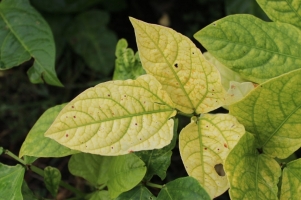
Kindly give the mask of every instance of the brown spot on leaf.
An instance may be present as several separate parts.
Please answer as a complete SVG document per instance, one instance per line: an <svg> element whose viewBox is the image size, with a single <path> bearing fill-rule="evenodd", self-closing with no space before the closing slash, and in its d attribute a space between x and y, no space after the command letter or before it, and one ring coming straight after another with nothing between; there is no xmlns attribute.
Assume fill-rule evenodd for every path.
<svg viewBox="0 0 301 200"><path fill-rule="evenodd" d="M226 143L225 142L224 146L226 149L228 147Z"/></svg>

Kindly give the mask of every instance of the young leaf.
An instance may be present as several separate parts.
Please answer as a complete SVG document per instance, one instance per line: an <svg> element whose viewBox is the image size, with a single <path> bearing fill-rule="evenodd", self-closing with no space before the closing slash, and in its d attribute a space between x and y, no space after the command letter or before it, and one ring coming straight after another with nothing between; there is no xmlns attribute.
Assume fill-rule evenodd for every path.
<svg viewBox="0 0 301 200"><path fill-rule="evenodd" d="M145 74L145 71L142 66L139 56L138 51L135 55L133 51L133 50L129 48L127 48L128 44L126 40L124 39L120 39L117 44L115 54L117 58L116 57L115 64L115 69L113 77L113 80L118 80L135 79L139 76Z"/></svg>
<svg viewBox="0 0 301 200"><path fill-rule="evenodd" d="M296 69L300 68L301 62L301 51L299 51L301 44L301 30L289 24L273 22L265 22L253 16L239 14L241 15L234 15L223 18L209 25L198 32L194 36L210 53L226 66L239 73L245 78L254 82L262 82L266 80Z"/></svg>
<svg viewBox="0 0 301 200"><path fill-rule="evenodd" d="M116 198L115 200L156 200L156 198L145 186L139 185L137 186L131 190L123 193Z"/></svg>
<svg viewBox="0 0 301 200"><path fill-rule="evenodd" d="M295 151L300 148L301 144L300 126L301 106L301 69L283 75L273 79L259 86L254 90L245 98L237 103L230 106L230 114L234 115L238 120L241 123L245 126L246 130L256 135L258 147L263 149L263 152L272 157L285 158L292 154Z"/></svg>
<svg viewBox="0 0 301 200"><path fill-rule="evenodd" d="M183 178L179 178L166 184L162 189L158 195L157 200L174 200L193 199L198 200L196 199L205 200L209 200L211 199L206 190L201 187L197 180L192 177L185 177Z"/></svg>
<svg viewBox="0 0 301 200"><path fill-rule="evenodd" d="M256 141L253 135L247 132L246 132L237 144L229 154L225 162L225 170L229 180L230 185L230 189L229 191L231 199L256 199L273 200L277 199L277 194L278 190L277 185L281 172L279 164L275 160L268 156L264 154L259 154L256 148Z"/></svg>
<svg viewBox="0 0 301 200"><path fill-rule="evenodd" d="M198 121L193 121L184 128L182 130L179 137L179 147L181 156L186 170L189 175L197 179L206 190L212 198L218 196L227 190L229 186L227 178L223 172L217 172L216 168L222 166L230 150L234 147L245 131L243 126L232 116L227 114L216 114L218 115L205 114L198 119Z"/></svg>
<svg viewBox="0 0 301 200"><path fill-rule="evenodd" d="M23 199L22 196L21 192L22 182L23 182L25 169L20 165L19 164L15 166L8 166L1 163L0 164L0 199Z"/></svg>
<svg viewBox="0 0 301 200"><path fill-rule="evenodd" d="M285 168L283 169L282 180L281 191L280 200L295 199L299 199L301 195L300 187L301 185L301 175L300 170L301 172L301 159L298 159L287 164Z"/></svg>
<svg viewBox="0 0 301 200"><path fill-rule="evenodd" d="M222 87L219 74L215 67L210 64L203 56L199 49L186 37L169 28L153 24L149 24L133 18L130 18L135 30L136 37L140 58L143 66L147 73L155 76L162 85L163 89L167 91L171 98L175 100L176 108L185 113L205 113L213 110L219 107L223 104L224 90Z"/></svg>
<svg viewBox="0 0 301 200"><path fill-rule="evenodd" d="M70 161L69 159L68 167L71 174L81 177L87 180L91 183L96 186L99 186L107 183L109 177L108 176L108 172L110 169L111 162L114 157L106 156L102 156L84 153L79 153L71 156Z"/></svg>
<svg viewBox="0 0 301 200"><path fill-rule="evenodd" d="M221 82L226 91L227 89L228 91L230 84L230 82L233 81L240 82L244 82L247 80L245 79L244 79L236 72L230 69L221 63L214 57L208 52L204 52L206 53L203 53L204 57L217 68L220 73L221 77Z"/></svg>
<svg viewBox="0 0 301 200"><path fill-rule="evenodd" d="M111 81L100 84L83 92L64 107L52 125L45 134L45 135L70 148L84 152L103 155L120 155L135 151L155 149L161 148L167 145L171 142L173 135L173 127L174 123L172 118L176 113L173 103L166 92L161 89L161 85L152 75L143 75L135 80L117 81Z"/></svg>
<svg viewBox="0 0 301 200"><path fill-rule="evenodd" d="M174 129L173 138L170 144L161 149L159 149L144 151L135 152L136 155L142 160L143 160L146 165L147 169L146 175L145 175L144 179L149 180L154 176L152 175L157 175L162 179L160 180L164 180L166 176L166 172L171 163L172 149L175 147L177 139L178 133L177 134L178 124L178 119L175 119L174 125Z"/></svg>
<svg viewBox="0 0 301 200"><path fill-rule="evenodd" d="M108 13L95 10L85 12L77 16L73 22L67 29L67 34L69 41L75 52L81 56L85 61L90 68L96 71L103 73L104 75L108 75L112 72L114 64L114 51L117 40L115 33L108 29L106 26L109 20L109 15Z"/></svg>
<svg viewBox="0 0 301 200"><path fill-rule="evenodd" d="M34 58L34 64L27 72L32 83L43 83L44 81L49 84L57 86L62 86L61 82L58 79L55 72L55 47L52 33L48 25L41 15L30 5L28 0L2 0L0 3L0 47L1 45L0 54L0 69L8 69L17 66L30 59L31 57Z"/></svg>
<svg viewBox="0 0 301 200"><path fill-rule="evenodd" d="M61 175L60 171L56 168L48 166L44 169L44 182L46 186L46 187L50 193L51 193L53 197L56 197L57 191L58 193L59 184L61 180Z"/></svg>
<svg viewBox="0 0 301 200"><path fill-rule="evenodd" d="M256 0L257 2L269 17L271 20L276 21L287 23L294 25L301 29L300 13L301 11L300 9L301 3L300 1L284 0L286 1L280 0Z"/></svg>
<svg viewBox="0 0 301 200"><path fill-rule="evenodd" d="M53 122L59 113L66 104L55 106L46 110L34 125L28 134L20 149L19 157L25 156L23 155L38 157L61 157L77 153L77 151L73 150L61 145L55 141L45 137L44 134Z"/></svg>

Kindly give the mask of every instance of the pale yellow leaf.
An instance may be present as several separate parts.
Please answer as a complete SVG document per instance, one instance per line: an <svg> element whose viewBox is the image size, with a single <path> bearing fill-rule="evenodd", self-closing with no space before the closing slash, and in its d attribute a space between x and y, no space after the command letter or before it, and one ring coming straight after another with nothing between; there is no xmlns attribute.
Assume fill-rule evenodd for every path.
<svg viewBox="0 0 301 200"><path fill-rule="evenodd" d="M144 69L150 74L156 77L158 81L162 84L164 90L166 90L176 104L176 108L185 113L206 113L215 109L223 105L224 90L221 84L220 75L217 69L209 62L204 58L200 50L194 45L190 39L169 28L153 24L149 24L133 18L130 18L135 30L136 38L141 61Z"/></svg>
<svg viewBox="0 0 301 200"><path fill-rule="evenodd" d="M219 175L216 169L217 168L224 164L225 159L230 151L236 144L245 132L244 127L236 119L236 118L228 114L219 114L213 115L209 114L205 114L195 121L193 121L182 130L179 137L179 146L182 159L186 170L189 175L197 179L206 190L212 198L218 196L224 192L229 188L227 177L223 174Z"/></svg>
<svg viewBox="0 0 301 200"><path fill-rule="evenodd" d="M172 118L176 113L173 103L167 93L161 89L161 85L152 75L143 75L135 80L117 81L111 81L100 84L83 92L64 107L54 122L45 134L46 137L50 137L68 148L90 153L104 155L120 155L135 151L154 149L158 149L167 145L171 142L173 135L173 128L174 122Z"/></svg>

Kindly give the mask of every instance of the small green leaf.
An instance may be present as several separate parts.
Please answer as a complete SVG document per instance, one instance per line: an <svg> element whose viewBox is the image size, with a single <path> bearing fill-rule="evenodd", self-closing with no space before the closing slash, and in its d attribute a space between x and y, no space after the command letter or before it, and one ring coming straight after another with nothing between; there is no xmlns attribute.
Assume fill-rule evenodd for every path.
<svg viewBox="0 0 301 200"><path fill-rule="evenodd" d="M226 66L237 72L245 78L254 82L262 82L290 71L300 68L301 62L301 51L299 51L301 44L301 30L289 24L274 22L265 22L253 16L240 14L226 17L212 23L195 34L194 37L217 59Z"/></svg>
<svg viewBox="0 0 301 200"><path fill-rule="evenodd" d="M82 57L90 68L96 71L98 71L107 76L112 72L114 65L114 54L115 46L117 42L117 38L114 32L113 32L106 27L109 20L109 14L98 10L91 10L78 15L68 28L67 31L67 37L68 35L70 45L73 47L74 51Z"/></svg>
<svg viewBox="0 0 301 200"><path fill-rule="evenodd" d="M272 157L285 158L287 157L301 147L301 141L300 128L301 124L300 120L301 114L301 69L283 75L266 82L255 89L245 98L237 103L230 106L230 113L237 118L239 122L243 124L248 132L255 134L258 141L257 146L263 149L263 152Z"/></svg>
<svg viewBox="0 0 301 200"><path fill-rule="evenodd" d="M107 183L109 177L108 176L108 171L109 171L112 160L115 157L106 156L102 156L84 153L79 153L71 156L71 159L69 160L68 167L71 174L81 177L87 180L96 186L100 186Z"/></svg>
<svg viewBox="0 0 301 200"><path fill-rule="evenodd" d="M102 191L97 191L90 194L86 195L84 199L87 200L114 200L110 198L109 193L109 192L105 190L100 190Z"/></svg>
<svg viewBox="0 0 301 200"><path fill-rule="evenodd" d="M51 193L53 197L56 197L58 191L60 180L61 182L61 175L60 171L56 168L49 166L47 166L44 170L44 182L46 186L46 187L50 193Z"/></svg>
<svg viewBox="0 0 301 200"><path fill-rule="evenodd" d="M33 193L30 189L25 181L26 180L23 180L22 189L21 187L22 191L23 200L38 200L38 199Z"/></svg>
<svg viewBox="0 0 301 200"><path fill-rule="evenodd" d="M131 189L137 185L143 178L146 172L146 168L144 162L138 158L135 154L130 154L119 156L102 156L83 153L72 155L68 165L70 172L74 175L79 176L84 178L97 187L103 185L103 184L108 186L109 191L111 198L115 198L120 194Z"/></svg>
<svg viewBox="0 0 301 200"><path fill-rule="evenodd" d="M182 130L179 137L179 146L181 157L188 175L196 178L207 191L212 198L220 195L226 191L229 187L227 178L222 169L218 172L218 167L222 167L227 156L230 151L236 144L241 137L245 132L244 128L233 116L226 114L218 114L214 115L206 114L200 117L197 121L193 121L184 128Z"/></svg>
<svg viewBox="0 0 301 200"><path fill-rule="evenodd" d="M23 199L22 196L21 189L24 176L25 168L20 165L19 164L15 166L8 166L1 163L0 164L0 199L6 200L7 199Z"/></svg>
<svg viewBox="0 0 301 200"><path fill-rule="evenodd" d="M70 148L84 152L102 155L120 155L135 151L155 149L159 149L169 144L172 139L174 122L172 118L176 113L173 103L165 91L161 89L161 85L152 75L144 75L134 80L131 79L124 81L119 80L102 83L81 93L66 106L62 110L54 122L45 134L45 135Z"/></svg>
<svg viewBox="0 0 301 200"><path fill-rule="evenodd" d="M226 13L227 15L240 14L251 14L260 18L264 20L268 20L268 19L267 15L263 11L257 3L256 1L252 0L226 0L225 3Z"/></svg>
<svg viewBox="0 0 301 200"><path fill-rule="evenodd" d="M226 91L227 89L228 91L230 84L231 81L240 82L244 82L247 80L245 79L244 79L236 72L230 69L221 63L214 57L208 52L204 52L206 53L203 53L204 57L212 64L217 68L220 73L221 77L221 82Z"/></svg>
<svg viewBox="0 0 301 200"><path fill-rule="evenodd" d="M61 82L58 79L55 72L55 47L51 30L46 22L40 14L29 4L28 0L2 0L0 4L0 44L1 48L0 51L1 69L8 69L17 66L30 59L31 57L34 58L34 64L28 71L29 78L32 83L43 83L44 81L49 84L57 86L62 86Z"/></svg>
<svg viewBox="0 0 301 200"><path fill-rule="evenodd" d="M31 164L39 158L37 157L24 155L23 158L25 163L27 164Z"/></svg>
<svg viewBox="0 0 301 200"><path fill-rule="evenodd" d="M156 198L145 186L139 185L129 191L125 192L118 196L115 200L156 200Z"/></svg>
<svg viewBox="0 0 301 200"><path fill-rule="evenodd" d="M301 8L300 10L301 3L300 1L284 0L256 0L257 2L269 17L271 20L276 21L287 23L297 26L299 28L301 28L301 20L300 22L301 14Z"/></svg>
<svg viewBox="0 0 301 200"><path fill-rule="evenodd" d="M297 160L291 162L287 164L285 168L283 170L282 178L282 182L281 191L280 200L295 199L299 199L301 195L301 189L300 191L301 183L301 172L300 174L301 168L301 159L297 159Z"/></svg>
<svg viewBox="0 0 301 200"><path fill-rule="evenodd" d="M191 177L187 177L183 178L179 178L175 180L168 183L163 187L158 195L157 200L181 200L185 199L198 200L196 199L203 200L209 200L211 199L206 190L201 187L197 180Z"/></svg>
<svg viewBox="0 0 301 200"><path fill-rule="evenodd" d="M72 150L63 146L58 143L57 142L45 137L44 134L53 122L54 120L62 109L66 104L62 104L62 105L55 106L46 110L31 129L22 145L20 150L19 157L21 157L25 155L29 156L38 157L61 157L77 153L77 151Z"/></svg>
<svg viewBox="0 0 301 200"><path fill-rule="evenodd" d="M143 178L146 172L146 168L144 162L138 158L135 154L128 154L121 156L113 157L108 173L109 178L107 183L109 192L111 198L115 198L125 191L128 191L136 186Z"/></svg>
<svg viewBox="0 0 301 200"><path fill-rule="evenodd" d="M113 77L113 80L118 80L135 79L139 76L145 74L145 71L142 66L139 56L138 51L135 55L131 48L127 48L128 44L126 40L124 39L120 39L117 44L115 52L116 57L117 57L115 61L115 69Z"/></svg>
<svg viewBox="0 0 301 200"><path fill-rule="evenodd" d="M226 160L225 165L225 169L230 185L230 189L229 191L231 199L252 199L273 200L278 199L277 196L278 190L277 185L281 172L279 164L273 159L265 154L259 154L256 148L256 141L253 135L247 132L246 132L237 144L229 154Z"/></svg>
<svg viewBox="0 0 301 200"><path fill-rule="evenodd" d="M143 66L147 73L153 75L162 85L164 90L167 91L171 98L175 100L176 108L185 113L205 113L213 110L223 105L224 90L221 84L220 76L218 70L204 58L201 52L190 39L169 28L153 24L149 24L133 18L130 18L135 30L136 37L140 58Z"/></svg>
<svg viewBox="0 0 301 200"><path fill-rule="evenodd" d="M170 144L165 147L161 149L150 150L148 151L143 151L135 152L136 155L146 164L147 170L146 174L144 178L144 179L149 180L154 176L152 175L157 175L162 179L160 180L164 180L166 176L166 172L171 163L172 149L175 147L177 139L178 133L177 134L178 124L178 119L175 119L174 128L173 138Z"/></svg>
<svg viewBox="0 0 301 200"><path fill-rule="evenodd" d="M0 147L0 155L2 155L4 151L4 148L2 147Z"/></svg>

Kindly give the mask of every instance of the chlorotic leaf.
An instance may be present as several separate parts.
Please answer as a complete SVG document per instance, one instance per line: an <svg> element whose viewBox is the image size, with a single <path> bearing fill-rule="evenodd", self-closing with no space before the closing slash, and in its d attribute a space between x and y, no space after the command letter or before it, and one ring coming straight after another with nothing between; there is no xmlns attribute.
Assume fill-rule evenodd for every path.
<svg viewBox="0 0 301 200"><path fill-rule="evenodd" d="M229 89L230 83L231 81L240 82L244 82L247 80L245 79L244 79L236 72L230 69L221 63L214 57L208 52L204 52L206 53L203 53L204 57L217 68L220 73L221 77L221 82L226 91L227 90Z"/></svg>
<svg viewBox="0 0 301 200"><path fill-rule="evenodd" d="M224 192L229 188L228 181L222 169L217 169L222 167L227 156L230 151L236 144L244 133L245 132L244 128L233 116L226 114L219 114L213 115L209 114L205 114L196 121L193 121L184 128L182 130L179 137L179 146L181 157L188 175L196 178L212 198L218 196Z"/></svg>
<svg viewBox="0 0 301 200"><path fill-rule="evenodd" d="M56 197L57 191L58 193L59 184L61 180L61 175L60 171L56 168L48 166L44 170L44 181L45 185L48 190L52 195L54 197Z"/></svg>
<svg viewBox="0 0 301 200"><path fill-rule="evenodd" d="M147 73L155 76L162 85L163 89L167 91L171 98L175 100L176 108L185 113L205 113L213 110L219 107L223 104L224 90L221 84L220 76L216 68L209 63L203 56L200 50L186 37L169 28L153 24L149 24L133 18L130 18L135 30L136 37L140 58L143 66Z"/></svg>
<svg viewBox="0 0 301 200"><path fill-rule="evenodd" d="M126 40L124 39L120 39L117 44L115 53L116 57L115 64L115 68L113 78L113 80L118 80L135 79L139 76L145 74L145 71L142 66L139 56L138 51L135 55L132 49L128 48L128 44Z"/></svg>
<svg viewBox="0 0 301 200"><path fill-rule="evenodd" d="M109 178L107 173L110 169L111 162L114 157L96 155L84 153L79 153L71 156L70 161L69 159L68 167L71 174L81 177L87 180L91 183L96 186L99 186L107 183L108 179Z"/></svg>
<svg viewBox="0 0 301 200"><path fill-rule="evenodd" d="M244 135L230 153L226 159L225 166L225 171L228 177L230 185L230 189L229 192L231 199L252 199L273 200L278 199L277 196L278 189L277 185L281 172L280 166L274 159L270 157L265 154L259 154L256 148L256 141L253 135L247 132Z"/></svg>
<svg viewBox="0 0 301 200"><path fill-rule="evenodd" d="M136 186L143 178L146 172L146 168L144 162L138 158L135 154L126 154L128 155L116 156L118 157L113 157L108 174L109 178L107 183L109 192L111 198L115 198L121 194L122 193L128 191Z"/></svg>
<svg viewBox="0 0 301 200"><path fill-rule="evenodd" d="M115 200L156 200L156 198L145 186L139 185L129 191L125 192L118 196Z"/></svg>
<svg viewBox="0 0 301 200"><path fill-rule="evenodd" d="M15 166L8 166L1 163L0 164L0 199L23 199L22 196L21 189L24 176L25 168L20 165L19 164Z"/></svg>
<svg viewBox="0 0 301 200"><path fill-rule="evenodd" d="M178 125L178 119L175 119L174 128L173 138L170 144L161 149L159 149L144 151L135 152L136 155L146 164L147 170L146 174L144 178L144 179L150 181L153 176L154 175L158 175L163 181L166 177L166 172L171 162L172 150L175 146L177 141L178 131L177 133Z"/></svg>
<svg viewBox="0 0 301 200"><path fill-rule="evenodd" d="M297 159L299 160L295 160L287 164L285 168L283 169L282 180L281 191L280 200L295 199L299 199L301 195L300 186L301 188L301 172L300 174L301 168L301 159Z"/></svg>
<svg viewBox="0 0 301 200"><path fill-rule="evenodd" d="M266 82L255 89L243 99L237 103L229 106L230 114L234 115L238 120L238 121L244 125L247 131L255 134L258 141L258 147L263 149L263 152L271 156L272 157L285 158L289 156L295 151L301 147L301 143L300 128L301 124L300 120L301 114L301 96L299 95L301 92L301 69L283 75Z"/></svg>
<svg viewBox="0 0 301 200"><path fill-rule="evenodd" d="M301 30L289 24L274 22L265 22L251 15L246 15L240 14L226 17L212 23L195 34L194 37L217 59L226 66L237 72L245 78L254 82L262 82L290 71L300 68L301 62L301 51L299 51L301 44Z"/></svg>
<svg viewBox="0 0 301 200"><path fill-rule="evenodd" d="M31 6L28 0L2 0L0 4L0 47L0 69L8 69L17 66L30 59L31 57L34 58L34 64L28 71L29 78L32 83L43 83L44 81L49 84L57 86L62 86L61 82L58 79L55 72L55 47L52 33L48 25L41 15Z"/></svg>
<svg viewBox="0 0 301 200"><path fill-rule="evenodd" d="M300 1L284 0L256 0L257 2L269 17L271 20L276 21L287 23L294 25L301 29L301 20L300 22L301 14L301 8L300 10L301 3Z"/></svg>
<svg viewBox="0 0 301 200"><path fill-rule="evenodd" d="M102 191L97 191L90 194L86 195L84 199L87 200L114 200L110 198L109 193L107 190L100 190Z"/></svg>
<svg viewBox="0 0 301 200"><path fill-rule="evenodd" d="M120 194L124 192L128 191L135 187L143 178L146 172L146 168L145 163L134 154L130 154L118 156L104 156L88 154L84 153L72 155L68 165L70 171L73 175L82 177L97 187L104 185L107 185L111 198L115 198Z"/></svg>
<svg viewBox="0 0 301 200"><path fill-rule="evenodd" d="M117 40L115 33L110 30L106 27L109 20L109 15L107 12L103 12L99 10L91 10L77 15L74 20L67 29L67 33L69 40L70 45L73 47L74 51L82 57L90 68L96 71L98 71L107 76L112 72L114 65L114 51Z"/></svg>
<svg viewBox="0 0 301 200"><path fill-rule="evenodd" d="M69 148L89 153L104 155L120 155L135 151L155 149L161 148L167 145L171 142L173 135L173 128L174 122L172 118L176 113L173 103L167 93L161 89L160 83L151 75L143 75L135 80L117 81L111 81L100 84L83 92L64 107L52 125L44 135L53 139Z"/></svg>
<svg viewBox="0 0 301 200"><path fill-rule="evenodd" d="M245 82L241 83L233 81L230 81L230 86L225 97L225 105L230 105L235 103L239 101L252 91L255 87L255 85L251 82Z"/></svg>
<svg viewBox="0 0 301 200"><path fill-rule="evenodd" d="M193 199L198 200L196 199L205 200L209 200L211 199L205 189L201 187L197 180L192 177L186 177L182 178L179 178L175 180L168 183L163 187L158 195L157 200L174 200Z"/></svg>
<svg viewBox="0 0 301 200"><path fill-rule="evenodd" d="M29 132L25 140L22 145L20 150L19 157L21 157L25 155L29 156L38 157L61 157L77 153L77 151L68 148L62 145L51 139L45 137L44 134L53 122L59 113L66 104L55 106L45 111L32 128Z"/></svg>

